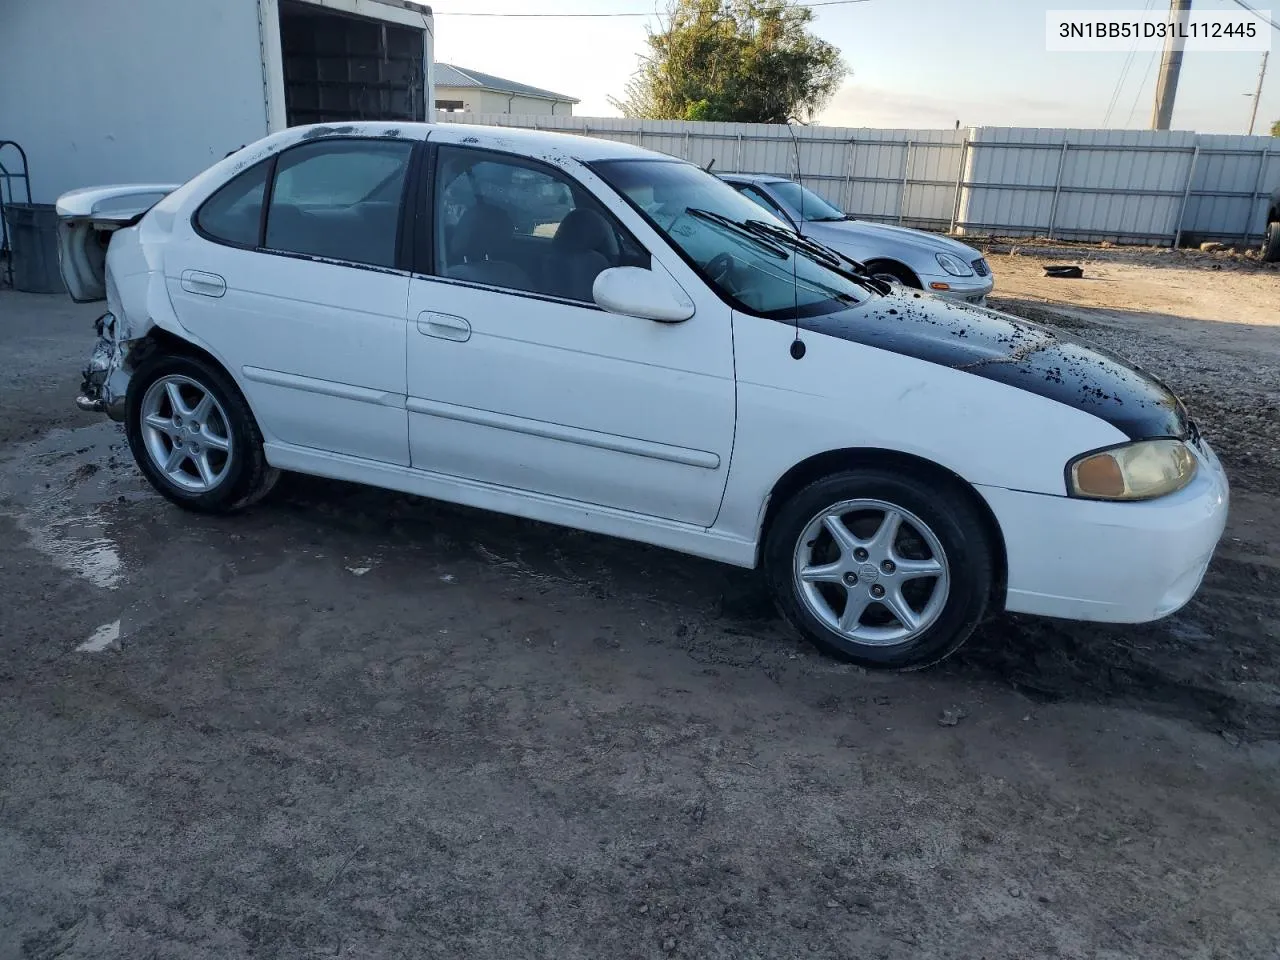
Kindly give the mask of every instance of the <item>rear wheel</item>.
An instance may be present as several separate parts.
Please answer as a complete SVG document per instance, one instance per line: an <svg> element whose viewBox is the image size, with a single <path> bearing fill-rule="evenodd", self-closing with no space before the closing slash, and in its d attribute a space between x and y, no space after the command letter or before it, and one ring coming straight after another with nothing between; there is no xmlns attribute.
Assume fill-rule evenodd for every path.
<svg viewBox="0 0 1280 960"><path fill-rule="evenodd" d="M131 378L127 401L126 432L135 461L155 489L176 504L195 511L217 513L233 511L252 504L269 492L279 474L266 463L260 432L244 398L225 373L209 362L191 356L161 355L147 360Z"/></svg>
<svg viewBox="0 0 1280 960"><path fill-rule="evenodd" d="M1264 243L1262 256L1264 261L1271 262L1280 262L1280 221L1269 223L1267 235Z"/></svg>
<svg viewBox="0 0 1280 960"><path fill-rule="evenodd" d="M823 478L802 489L781 507L768 533L765 546L765 572L781 612L810 640L827 653L873 668L916 669L940 661L960 646L983 618L991 593L994 574L991 546L977 511L959 487L876 468L861 468Z"/></svg>

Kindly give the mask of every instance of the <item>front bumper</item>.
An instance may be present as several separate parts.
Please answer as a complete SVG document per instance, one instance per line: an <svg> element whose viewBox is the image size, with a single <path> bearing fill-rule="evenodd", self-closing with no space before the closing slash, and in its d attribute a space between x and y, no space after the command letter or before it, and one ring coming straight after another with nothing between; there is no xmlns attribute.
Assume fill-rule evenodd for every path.
<svg viewBox="0 0 1280 960"><path fill-rule="evenodd" d="M1230 486L1213 450L1202 442L1194 449L1200 465L1193 482L1177 493L1156 500L1130 503L1099 502L978 486L978 490L990 506L1004 535L1008 565L1007 611L1090 621L1136 623L1155 620L1181 609L1197 592L1226 524Z"/></svg>
<svg viewBox="0 0 1280 960"><path fill-rule="evenodd" d="M920 279L924 289L936 296L957 301L981 306L985 304L987 296L991 293L995 285L994 276L979 277L975 275L970 277L958 277L943 274L939 275L921 275ZM936 288L934 284L944 284L948 289L942 290Z"/></svg>
<svg viewBox="0 0 1280 960"><path fill-rule="evenodd" d="M125 362L126 348L115 337L116 320L110 312L99 317L95 322L98 339L82 374L83 378L79 394L75 400L76 407L83 411L106 413L112 420L124 421L128 378Z"/></svg>

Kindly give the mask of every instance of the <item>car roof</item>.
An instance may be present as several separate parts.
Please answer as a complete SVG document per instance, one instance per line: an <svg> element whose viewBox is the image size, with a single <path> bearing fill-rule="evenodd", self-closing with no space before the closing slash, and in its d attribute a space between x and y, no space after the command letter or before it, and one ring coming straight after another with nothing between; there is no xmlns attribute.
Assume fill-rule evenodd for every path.
<svg viewBox="0 0 1280 960"><path fill-rule="evenodd" d="M613 140L545 130L468 124L429 124L431 140L439 142L464 142L485 146L504 146L536 157L545 154L567 155L582 161L614 159L645 159L676 160L669 155Z"/></svg>
<svg viewBox="0 0 1280 960"><path fill-rule="evenodd" d="M436 143L465 143L469 145L509 151L537 158L567 157L582 161L617 159L643 159L678 160L668 155L616 141L552 131L499 126L453 123L411 123L380 121L357 121L347 124L317 124L291 128L286 132L298 141L330 136L397 137L412 139L429 139Z"/></svg>

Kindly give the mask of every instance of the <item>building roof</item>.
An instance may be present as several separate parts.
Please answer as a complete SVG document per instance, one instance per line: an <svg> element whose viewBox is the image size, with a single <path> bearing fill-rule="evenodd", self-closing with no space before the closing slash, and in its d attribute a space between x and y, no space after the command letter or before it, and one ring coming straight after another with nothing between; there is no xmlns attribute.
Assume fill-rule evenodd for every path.
<svg viewBox="0 0 1280 960"><path fill-rule="evenodd" d="M471 69L440 62L435 63L436 72L435 85L439 87L480 89L541 99L572 103L580 103L577 98L498 77Z"/></svg>

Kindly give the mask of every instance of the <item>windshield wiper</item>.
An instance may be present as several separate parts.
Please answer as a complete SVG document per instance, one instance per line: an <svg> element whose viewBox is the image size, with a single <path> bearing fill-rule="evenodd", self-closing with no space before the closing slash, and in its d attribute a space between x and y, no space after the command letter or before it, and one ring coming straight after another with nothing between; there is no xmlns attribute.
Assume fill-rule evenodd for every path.
<svg viewBox="0 0 1280 960"><path fill-rule="evenodd" d="M758 220L749 220L742 224L743 228L757 235L791 247L823 265L848 277L864 287L882 295L891 291L888 285L870 277L865 265L845 255L834 249L781 226L777 226Z"/></svg>
<svg viewBox="0 0 1280 960"><path fill-rule="evenodd" d="M758 220L748 220L743 223L744 228L759 236L763 236L806 253L828 266L837 265L848 258L825 246L785 227L777 226Z"/></svg>
<svg viewBox="0 0 1280 960"><path fill-rule="evenodd" d="M787 259L786 247L803 254L810 259L850 279L865 288L882 296L890 292L890 286L870 277L865 265L833 249L784 227L753 219L738 221L717 212L699 208L686 208L686 212L693 216L723 226L751 239L781 259Z"/></svg>
<svg viewBox="0 0 1280 960"><path fill-rule="evenodd" d="M748 225L754 221L741 222L716 212L700 208L688 207L685 212L693 216L730 229L755 243L777 258L785 260L790 256L787 250L776 242L770 242L767 235L753 229Z"/></svg>

